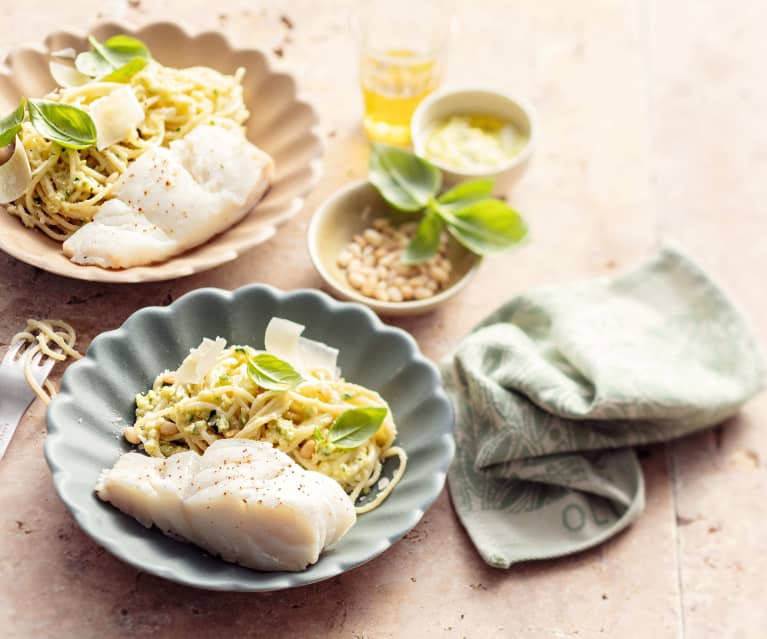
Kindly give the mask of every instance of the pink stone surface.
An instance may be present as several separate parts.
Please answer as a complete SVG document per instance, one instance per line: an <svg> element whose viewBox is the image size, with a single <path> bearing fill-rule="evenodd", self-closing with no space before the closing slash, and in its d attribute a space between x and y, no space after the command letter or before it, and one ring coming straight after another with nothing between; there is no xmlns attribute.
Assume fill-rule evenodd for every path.
<svg viewBox="0 0 767 639"><path fill-rule="evenodd" d="M0 638L234 637L387 638L735 637L762 637L767 620L761 526L765 519L767 401L762 396L722 429L645 451L643 462L648 488L646 513L630 530L600 547L574 557L495 570L482 563L454 515L446 492L411 533L383 556L354 571L319 584L271 594L210 593L182 587L136 571L99 548L79 530L55 494L43 456L44 406L32 405L0 467ZM539 112L543 136L529 172L509 198L531 223L532 241L515 253L486 262L469 289L432 315L395 322L413 334L429 357L440 359L473 324L512 294L535 285L560 283L625 268L652 250L661 234L676 237L713 271L751 317L764 342L767 337L765 186L761 167L767 147L767 58L763 33L767 12L763 1L679 3L582 0L578 2L487 0L457 4L458 32L451 48L447 84L486 84L529 96ZM113 18L138 24L159 19L181 20L195 29L220 28L237 43L281 51L272 58L292 71L320 113L327 144L324 178L301 213L271 240L236 262L190 278L168 283L110 286L57 278L0 255L0 346L30 317L62 317L77 326L82 349L97 333L117 326L133 311L147 304L165 304L192 288L266 282L285 289L320 286L305 249L306 226L316 205L342 184L365 174L368 146L362 134L354 48L347 27L352 0L209 3L196 0L28 1L0 6L4 30L0 49L40 40L48 31ZM288 30L283 14L296 26Z"/></svg>

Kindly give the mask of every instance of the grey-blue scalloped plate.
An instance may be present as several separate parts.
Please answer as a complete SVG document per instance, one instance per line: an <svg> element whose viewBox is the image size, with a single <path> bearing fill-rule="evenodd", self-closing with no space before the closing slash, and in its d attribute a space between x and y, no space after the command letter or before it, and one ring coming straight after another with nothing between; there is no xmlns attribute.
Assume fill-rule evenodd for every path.
<svg viewBox="0 0 767 639"><path fill-rule="evenodd" d="M136 312L118 329L96 336L83 359L71 365L63 377L61 391L48 407L45 452L57 492L82 529L112 554L144 571L183 584L213 590L236 591L268 591L300 586L326 579L356 567L382 553L416 525L442 489L454 451L452 409L435 366L420 354L416 342L405 331L384 325L371 311L357 304L337 302L321 292L310 290L283 292L264 285L250 285L232 292L210 288L190 292L167 307L149 307ZM324 553L316 564L301 572L257 572L217 559L194 546L170 539L155 528L148 529L95 496L93 488L102 469L110 467L129 447L120 435L123 427L134 422L135 394L146 390L160 371L176 368L188 351L205 337L223 336L228 342L263 347L264 329L274 315L306 325L305 335L340 349L339 363L346 378L376 390L389 402L398 430L398 441L408 454L408 468L400 484L379 508L358 518L357 523L337 545Z"/></svg>

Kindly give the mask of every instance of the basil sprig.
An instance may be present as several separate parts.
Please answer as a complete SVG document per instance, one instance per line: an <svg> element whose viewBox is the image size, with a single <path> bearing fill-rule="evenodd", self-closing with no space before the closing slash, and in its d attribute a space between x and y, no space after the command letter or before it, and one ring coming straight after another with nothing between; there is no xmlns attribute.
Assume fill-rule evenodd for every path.
<svg viewBox="0 0 767 639"><path fill-rule="evenodd" d="M30 122L42 136L58 143L62 146L74 149L88 148L96 143L97 134L95 125L89 114L79 108L70 105L44 100L28 100L29 108Z"/></svg>
<svg viewBox="0 0 767 639"><path fill-rule="evenodd" d="M347 410L338 417L329 431L329 441L335 446L348 449L355 448L363 444L376 433L387 414L387 408L381 407L367 407Z"/></svg>
<svg viewBox="0 0 767 639"><path fill-rule="evenodd" d="M374 143L369 165L369 178L386 201L397 210L422 215L416 234L402 254L401 261L406 264L416 264L428 260L438 252L440 236L444 227L460 243L474 253L481 256L508 250L527 237L527 228L519 213L502 200L492 198L493 181L489 179L476 179L463 182L439 196L442 173L427 161L401 148Z"/></svg>
<svg viewBox="0 0 767 639"><path fill-rule="evenodd" d="M88 37L93 50L80 53L75 60L75 67L82 73L90 77L112 82L127 82L136 73L145 67L151 59L151 55L147 47L138 39L124 35L117 35L110 38L105 43L100 43L92 36Z"/></svg>
<svg viewBox="0 0 767 639"><path fill-rule="evenodd" d="M303 378L289 363L269 353L261 353L247 357L247 368L248 374L252 381L261 387L269 390L282 391L289 390L302 382Z"/></svg>
<svg viewBox="0 0 767 639"><path fill-rule="evenodd" d="M439 189L441 182L441 172L431 164L422 160L413 154L397 147L380 144L374 144L369 167L369 179L375 185L390 204L399 210L412 212L422 210Z"/></svg>
<svg viewBox="0 0 767 639"><path fill-rule="evenodd" d="M54 141L64 147L75 149L81 149L93 146L96 142L96 127L89 114L78 107L61 103L44 100L23 100L14 112L0 120L0 147L11 143L20 129L25 115L25 109L29 112L30 124L44 137Z"/></svg>
<svg viewBox="0 0 767 639"><path fill-rule="evenodd" d="M0 120L0 147L6 146L13 142L20 129L25 116L25 110L26 102L23 97L21 102L17 109L7 116Z"/></svg>

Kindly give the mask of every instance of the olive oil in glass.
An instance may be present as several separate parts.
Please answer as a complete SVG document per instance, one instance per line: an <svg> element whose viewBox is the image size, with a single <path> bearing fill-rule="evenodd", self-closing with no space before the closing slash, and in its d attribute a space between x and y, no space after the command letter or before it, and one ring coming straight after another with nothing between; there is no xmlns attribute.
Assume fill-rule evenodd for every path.
<svg viewBox="0 0 767 639"><path fill-rule="evenodd" d="M371 140L404 146L410 143L410 120L420 101L439 86L443 70L445 49L451 28L451 3L447 0L363 0L354 24L360 53L360 78L364 107L364 129Z"/></svg>

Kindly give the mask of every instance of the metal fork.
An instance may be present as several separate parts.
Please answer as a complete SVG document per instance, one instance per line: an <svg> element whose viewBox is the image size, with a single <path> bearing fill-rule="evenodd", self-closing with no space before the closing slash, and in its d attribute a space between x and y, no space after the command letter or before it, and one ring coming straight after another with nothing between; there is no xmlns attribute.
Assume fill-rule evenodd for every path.
<svg viewBox="0 0 767 639"><path fill-rule="evenodd" d="M36 395L24 377L24 356L17 357L26 342L19 342L10 346L0 365L0 461L4 455L12 437L24 413ZM30 363L30 371L32 376L39 385L43 384L56 361L37 352L33 357Z"/></svg>

